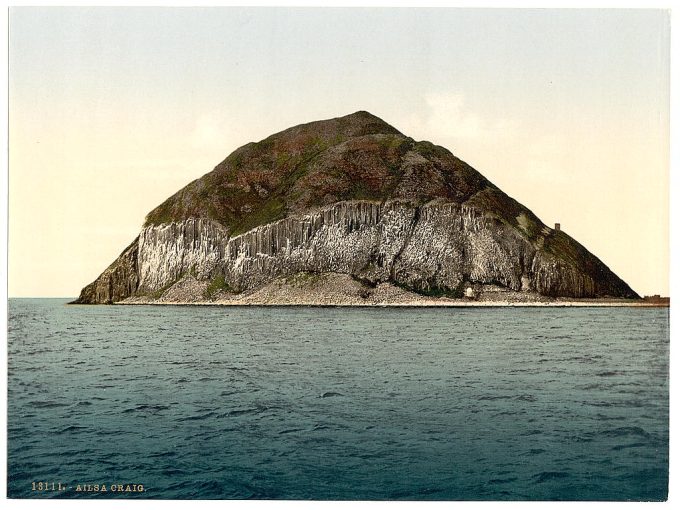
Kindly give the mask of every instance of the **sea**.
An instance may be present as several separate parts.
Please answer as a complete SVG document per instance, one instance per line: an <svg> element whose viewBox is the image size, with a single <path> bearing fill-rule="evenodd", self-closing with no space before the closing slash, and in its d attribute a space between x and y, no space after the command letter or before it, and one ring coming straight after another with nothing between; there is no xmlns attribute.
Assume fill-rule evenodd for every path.
<svg viewBox="0 0 680 510"><path fill-rule="evenodd" d="M667 308L400 308L149 306L70 306L65 299L9 299L8 327L8 494L9 498L375 500L613 500L662 501L668 496L668 440L669 312Z"/></svg>

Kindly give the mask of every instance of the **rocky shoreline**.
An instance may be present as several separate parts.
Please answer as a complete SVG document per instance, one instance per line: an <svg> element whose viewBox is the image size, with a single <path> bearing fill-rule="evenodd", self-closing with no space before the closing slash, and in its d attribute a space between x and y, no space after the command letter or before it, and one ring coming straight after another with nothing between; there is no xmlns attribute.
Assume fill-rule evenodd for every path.
<svg viewBox="0 0 680 510"><path fill-rule="evenodd" d="M481 302L461 300L448 300L408 303L387 303L367 304L353 303L349 304L341 303L330 304L318 303L278 303L274 302L262 303L249 303L234 301L219 302L205 301L186 302L131 301L114 303L115 305L130 306L222 306L249 307L265 306L276 307L345 307L350 308L354 307L377 308L393 307L398 308L439 307L470 307L475 308L482 307L630 307L653 308L669 308L669 304L648 303L641 300L626 302L614 300L598 299L587 301L563 301L541 302L499 302L491 301Z"/></svg>
<svg viewBox="0 0 680 510"><path fill-rule="evenodd" d="M190 275L183 278L159 295L130 297L114 303L121 305L225 306L300 306L339 307L669 307L668 302L660 302L641 299L609 298L550 298L534 292L517 292L490 285L481 288L472 296L463 298L424 296L399 287L390 283L383 283L373 286L345 274L335 273L300 273L289 277L280 278L251 291L236 294L226 289L210 289L209 284Z"/></svg>

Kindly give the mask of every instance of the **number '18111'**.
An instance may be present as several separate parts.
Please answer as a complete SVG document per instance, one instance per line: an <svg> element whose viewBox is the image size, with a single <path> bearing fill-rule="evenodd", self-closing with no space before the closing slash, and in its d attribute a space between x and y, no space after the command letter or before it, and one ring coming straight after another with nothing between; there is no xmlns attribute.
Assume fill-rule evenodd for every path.
<svg viewBox="0 0 680 510"><path fill-rule="evenodd" d="M66 488L59 482L50 482L52 483L44 482L38 482L32 481L32 491L60 491Z"/></svg>

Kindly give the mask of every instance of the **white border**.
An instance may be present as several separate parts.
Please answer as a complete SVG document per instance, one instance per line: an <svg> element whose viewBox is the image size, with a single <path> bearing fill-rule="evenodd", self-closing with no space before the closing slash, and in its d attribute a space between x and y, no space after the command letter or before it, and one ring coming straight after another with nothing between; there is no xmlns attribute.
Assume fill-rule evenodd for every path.
<svg viewBox="0 0 680 510"><path fill-rule="evenodd" d="M72 508L111 507L123 504L139 508L158 509L179 508L200 506L210 508L276 508L281 510L352 507L356 508L409 510L415 508L473 508L480 509L538 507L558 505L562 508L613 508L624 506L629 510L654 505L669 505L678 501L678 481L677 444L672 433L671 442L669 501L665 503L619 503L471 502L355 502L219 501L87 500L5 500L3 508ZM304 6L325 7L332 6L355 7L364 6L387 7L472 7L507 8L671 8L670 2L649 1L645 2L597 1L537 1L509 2L500 0L490 1L430 1L418 2L396 1L333 1L329 2L284 0L264 2L246 1L234 2L209 2L193 3L156 0L144 3L149 6ZM677 231L680 206L677 202L678 198L680 154L678 142L678 98L673 92L679 86L678 65L678 11L671 11L671 130L670 199L671 296L675 297L680 286L680 273L674 263L680 252L680 236ZM4 368L4 376L0 378L0 389L3 399L0 417L1 436L0 447L0 498L6 499L7 437L7 350L6 346L7 308L3 306L0 313L4 346L0 355L0 362ZM7 243L7 206L8 202L7 173L7 122L2 122L0 136L5 141L2 145L3 177L0 192L0 209L2 213L0 237ZM5 86L8 82L7 61L8 42L7 38L8 6L3 4L0 21L5 30L0 52L4 61L2 79ZM2 299L7 303L7 244L1 254ZM678 386L675 375L670 377L671 411L671 432L676 422L675 403ZM137 2L114 2L108 1L95 4L103 6L139 6ZM11 5L55 6L61 4L54 2L15 2ZM5 89L1 103L5 120L8 112L7 94ZM70 6L85 6L93 4L71 0ZM675 324L678 315L671 306L671 325ZM677 340L676 328L671 328L671 345ZM671 357L671 375L674 361Z"/></svg>

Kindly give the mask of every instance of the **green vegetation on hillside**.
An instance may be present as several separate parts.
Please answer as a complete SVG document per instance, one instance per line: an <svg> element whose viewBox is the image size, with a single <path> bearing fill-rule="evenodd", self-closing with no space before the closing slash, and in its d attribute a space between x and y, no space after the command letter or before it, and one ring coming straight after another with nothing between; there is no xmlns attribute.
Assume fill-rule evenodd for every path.
<svg viewBox="0 0 680 510"><path fill-rule="evenodd" d="M224 275L220 274L213 278L208 286L205 291L204 295L207 299L211 299L215 296L221 291L233 293L234 291L230 286L225 280Z"/></svg>

